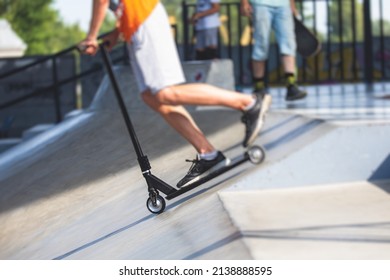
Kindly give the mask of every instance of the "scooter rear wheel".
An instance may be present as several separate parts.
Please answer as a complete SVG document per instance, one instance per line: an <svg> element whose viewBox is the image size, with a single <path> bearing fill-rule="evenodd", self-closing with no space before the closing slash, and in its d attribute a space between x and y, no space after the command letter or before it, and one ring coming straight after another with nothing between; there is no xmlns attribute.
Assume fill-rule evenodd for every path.
<svg viewBox="0 0 390 280"><path fill-rule="evenodd" d="M263 148L259 146L251 146L247 152L248 156L249 156L249 160L254 164L259 164L263 162L265 158L265 152Z"/></svg>

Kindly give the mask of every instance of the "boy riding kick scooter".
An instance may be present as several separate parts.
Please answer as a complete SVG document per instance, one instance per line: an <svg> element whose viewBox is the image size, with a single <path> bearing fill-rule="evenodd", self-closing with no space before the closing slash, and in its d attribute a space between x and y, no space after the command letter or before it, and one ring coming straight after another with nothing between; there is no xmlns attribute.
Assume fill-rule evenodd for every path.
<svg viewBox="0 0 390 280"><path fill-rule="evenodd" d="M151 173L151 166L146 155L144 155L125 105L120 90L117 80L113 71L111 61L104 44L100 44L100 48L109 78L113 87L115 95L131 139L135 152L136 152L139 165L148 187L149 196L147 200L146 205L149 211L155 214L160 214L165 210L166 204L164 198L158 193L160 191L165 194L168 200L175 198L182 194L187 192L202 184L207 182L216 177L230 170L239 165L248 161L248 160L254 164L259 164L263 162L265 158L265 150L260 146L253 145L247 148L247 149L243 154L233 158L229 164L216 170L208 175L198 180L184 188L177 189L171 186Z"/></svg>
<svg viewBox="0 0 390 280"><path fill-rule="evenodd" d="M104 41L109 42L109 47L113 47L117 42L119 35L123 36L128 45L130 61L143 99L149 106L161 115L182 136L194 146L198 153L197 158L187 174L177 184L178 189L172 187L151 174L149 161L143 154L133 129L114 77L109 60L104 47L100 46L112 82L124 117L137 154L139 163L143 174L148 184L149 196L147 204L150 211L154 213L161 213L165 207L165 201L158 195L158 190L166 194L168 199L175 197L228 170L237 165L236 160L230 163L220 151L216 150L206 138L182 105L219 105L242 111L246 131L243 143L244 147L250 146L253 142L261 129L265 113L270 105L271 99L269 95L263 96L248 95L226 90L205 84L185 84L184 75L165 9L158 0L121 0L119 25L117 29L105 36ZM93 14L90 29L86 39L80 43L80 48L85 54L94 55L99 48L97 34L104 19L109 0L93 0ZM259 147L254 154L265 155ZM244 156L237 164L247 160L250 156Z"/></svg>

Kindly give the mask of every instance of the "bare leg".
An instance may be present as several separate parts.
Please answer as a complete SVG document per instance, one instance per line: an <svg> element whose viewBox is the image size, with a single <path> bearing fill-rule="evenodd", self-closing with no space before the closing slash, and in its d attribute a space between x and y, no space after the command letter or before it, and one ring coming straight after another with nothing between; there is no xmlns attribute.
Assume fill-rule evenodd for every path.
<svg viewBox="0 0 390 280"><path fill-rule="evenodd" d="M262 78L264 77L265 69L265 61L262 61L252 60L253 77L254 76L256 78Z"/></svg>
<svg viewBox="0 0 390 280"><path fill-rule="evenodd" d="M223 106L242 111L253 102L253 96L243 94L219 88L211 85L198 83L200 84L190 84L178 85L166 88L160 91L156 96L156 97L161 104L172 105L208 105Z"/></svg>
<svg viewBox="0 0 390 280"><path fill-rule="evenodd" d="M287 56L285 55L281 57L283 58L282 59L284 67L284 72L287 73L295 73L295 66L296 60L295 62L295 57L291 56ZM261 78L259 77L264 77L265 69L265 61L260 61L252 60L253 73L254 77Z"/></svg>
<svg viewBox="0 0 390 280"><path fill-rule="evenodd" d="M206 84L187 84L168 87L161 90L155 95L148 91L143 94L143 99L149 106L162 115L163 118L181 135L194 146L199 154L213 152L215 149L208 141L205 136L198 127L188 112L180 105L215 105L228 107L234 109L243 111L250 105L254 104L256 100L253 96L230 91Z"/></svg>
<svg viewBox="0 0 390 280"><path fill-rule="evenodd" d="M290 56L284 55L282 57L284 68L285 73L295 73L295 58L294 56Z"/></svg>
<svg viewBox="0 0 390 280"><path fill-rule="evenodd" d="M190 143L193 145L197 152L201 154L211 152L215 150L215 149L208 141L185 108L181 106L167 105L162 104L156 97L156 95L154 95L149 92L145 92L142 96L145 103L149 105L153 109L157 112L161 114L162 116L167 122L170 125L181 135Z"/></svg>

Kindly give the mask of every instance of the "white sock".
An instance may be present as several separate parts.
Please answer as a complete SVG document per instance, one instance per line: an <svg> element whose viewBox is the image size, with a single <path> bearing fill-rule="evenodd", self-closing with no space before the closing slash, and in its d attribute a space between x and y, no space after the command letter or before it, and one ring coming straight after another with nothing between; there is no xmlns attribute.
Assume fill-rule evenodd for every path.
<svg viewBox="0 0 390 280"><path fill-rule="evenodd" d="M256 101L256 98L253 98L252 102L244 108L244 111L248 111L252 109L255 105Z"/></svg>
<svg viewBox="0 0 390 280"><path fill-rule="evenodd" d="M218 151L215 150L215 151L209 153L199 154L200 159L208 160L212 160L216 158L218 154Z"/></svg>

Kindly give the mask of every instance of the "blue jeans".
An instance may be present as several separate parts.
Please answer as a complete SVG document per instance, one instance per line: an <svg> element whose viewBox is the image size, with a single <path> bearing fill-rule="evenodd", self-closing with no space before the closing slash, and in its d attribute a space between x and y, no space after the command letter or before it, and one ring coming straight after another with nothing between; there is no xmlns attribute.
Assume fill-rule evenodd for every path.
<svg viewBox="0 0 390 280"><path fill-rule="evenodd" d="M253 33L254 43L252 57L253 60L262 61L267 60L268 56L270 41L270 36L271 30L274 30L276 39L281 53L282 55L295 56L296 52L296 41L294 29L294 24L292 12L290 6L274 7L262 5L255 5L253 7L253 19L254 35Z"/></svg>

